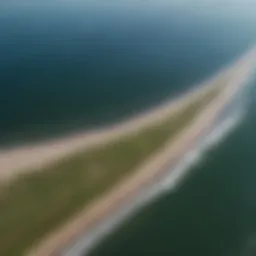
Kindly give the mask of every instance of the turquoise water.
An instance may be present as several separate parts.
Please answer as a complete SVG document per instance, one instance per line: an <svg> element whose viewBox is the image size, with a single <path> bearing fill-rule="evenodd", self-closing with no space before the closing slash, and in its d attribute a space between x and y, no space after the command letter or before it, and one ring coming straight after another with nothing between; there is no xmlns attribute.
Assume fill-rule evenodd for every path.
<svg viewBox="0 0 256 256"><path fill-rule="evenodd" d="M9 0L0 3L0 126L0 144L16 143L55 136L90 128L129 117L172 97L210 76L248 47L255 37L250 18L237 15L224 9L180 7L153 1L144 2L138 1L127 2L103 1L71 1L19 1Z"/></svg>

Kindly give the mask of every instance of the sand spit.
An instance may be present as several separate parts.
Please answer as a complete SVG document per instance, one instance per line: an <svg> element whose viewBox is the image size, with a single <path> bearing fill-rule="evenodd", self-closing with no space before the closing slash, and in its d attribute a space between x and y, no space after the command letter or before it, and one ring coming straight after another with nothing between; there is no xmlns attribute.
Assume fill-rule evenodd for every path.
<svg viewBox="0 0 256 256"><path fill-rule="evenodd" d="M17 175L33 171L40 171L41 168L54 163L62 158L78 151L85 150L92 146L107 143L122 136L131 135L150 125L160 121L175 113L198 97L201 97L214 87L218 86L222 86L228 82L235 73L239 72L241 66L245 66L244 62L250 62L250 61L254 55L255 49L252 49L246 54L227 67L221 72L207 81L195 87L184 95L176 99L166 103L148 112L135 117L125 122L102 128L94 131L90 131L69 136L69 137L42 142L34 145L25 145L9 149L0 148L0 181L5 181L9 180Z"/></svg>
<svg viewBox="0 0 256 256"><path fill-rule="evenodd" d="M110 130L99 132L93 134L79 135L77 139L73 138L71 141L67 140L70 144L83 148L99 143L105 143L116 137L131 133L136 132L140 129L165 117L167 113L173 113L179 108L187 103L192 98L201 95L210 88L216 86L223 86L223 92L202 111L197 117L192 124L185 128L173 141L169 143L156 154L151 157L145 162L131 175L111 189L109 192L93 202L82 211L75 216L65 225L51 234L51 235L29 253L29 255L39 256L62 255L61 251L68 246L73 244L91 227L103 220L105 216L110 214L117 210L124 202L133 198L138 194L141 187L151 183L157 175L161 174L175 159L179 158L185 153L187 148L192 145L195 139L206 129L210 127L219 114L224 108L243 87L254 72L254 68L256 53L254 48L218 76L209 81L204 87L198 88L180 99L141 117L132 120L126 123L115 126ZM68 147L60 142L56 142L51 145L53 152L58 152L56 144L66 149L61 152L68 152ZM54 157L61 156L57 154ZM45 147L49 147L48 143Z"/></svg>

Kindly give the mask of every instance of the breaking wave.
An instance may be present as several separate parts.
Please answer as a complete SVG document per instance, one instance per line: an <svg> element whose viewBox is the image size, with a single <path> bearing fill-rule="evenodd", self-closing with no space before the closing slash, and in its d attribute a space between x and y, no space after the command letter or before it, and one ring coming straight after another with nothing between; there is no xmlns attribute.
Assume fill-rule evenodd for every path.
<svg viewBox="0 0 256 256"><path fill-rule="evenodd" d="M219 145L242 120L246 113L246 108L240 106L235 108L237 109L231 114L229 113L222 121L218 120L218 123L213 125L206 135L202 135L195 144L180 160L176 165L176 166L169 169L162 178L157 181L152 185L144 190L135 198L130 199L126 204L118 209L115 213L108 216L100 223L84 234L84 236L71 247L64 251L62 255L69 256L86 255L100 242L129 217L142 207L146 205L165 193L172 193L177 189L183 179L189 171L203 160L209 150Z"/></svg>
<svg viewBox="0 0 256 256"><path fill-rule="evenodd" d="M192 149L185 154L182 159L171 173L162 181L161 185L163 189L171 190L176 187L187 172L190 169L196 165L202 160L209 150L215 147L222 142L237 125L242 121L245 114L245 110L239 110L238 112L228 117L219 124L214 128L212 130L206 137L201 140L201 142Z"/></svg>

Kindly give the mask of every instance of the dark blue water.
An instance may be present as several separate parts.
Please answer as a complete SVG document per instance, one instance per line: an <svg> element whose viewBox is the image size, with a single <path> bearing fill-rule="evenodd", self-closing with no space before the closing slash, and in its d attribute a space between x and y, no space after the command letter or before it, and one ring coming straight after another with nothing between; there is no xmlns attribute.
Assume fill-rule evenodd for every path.
<svg viewBox="0 0 256 256"><path fill-rule="evenodd" d="M256 18L249 5L232 6L227 4L201 5L199 1L193 4L175 5L162 0L136 1L93 0L77 1L1 0L0 6L0 145L56 136L114 122L136 114L184 91L194 84L203 80L228 63L255 41L256 33L255 28ZM159 201L143 210L104 242L92 255L125 255L226 256L256 256L256 203L256 167L255 163L256 139L254 132L256 123L255 103L253 99L251 110L245 122L220 146L216 149L194 170L192 175L176 193L163 196Z"/></svg>
<svg viewBox="0 0 256 256"><path fill-rule="evenodd" d="M191 175L186 179L175 193L168 193L152 204L146 207L124 224L92 252L90 256L113 255L135 256L144 255L153 256L157 255L194 256L256 256L256 171L255 155L256 147L256 138L255 134L256 118L255 110L256 104L256 90L255 85L250 94L249 111L238 127L219 145L207 153L199 165L191 170Z"/></svg>
<svg viewBox="0 0 256 256"><path fill-rule="evenodd" d="M11 0L0 2L0 140L2 144L11 142L15 143L73 132L124 119L180 93L192 85L206 78L247 48L256 36L252 25L253 17L244 16L235 11L225 9L185 7L180 7L156 1L65 1L47 1Z"/></svg>

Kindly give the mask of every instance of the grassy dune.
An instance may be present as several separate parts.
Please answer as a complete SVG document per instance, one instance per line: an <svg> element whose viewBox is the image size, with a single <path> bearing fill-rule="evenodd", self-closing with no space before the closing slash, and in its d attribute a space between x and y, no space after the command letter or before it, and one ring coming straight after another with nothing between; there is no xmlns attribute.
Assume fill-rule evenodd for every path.
<svg viewBox="0 0 256 256"><path fill-rule="evenodd" d="M110 143L92 148L84 152L77 153L51 166L46 168L41 172L33 172L19 177L8 185L4 184L0 186L0 255L12 256L20 255L33 244L44 237L48 232L62 224L70 218L74 213L87 205L93 200L103 194L116 183L130 174L148 157L157 151L193 120L200 110L202 110L220 92L217 87L207 92L204 97L195 100L179 111L178 114L167 117L162 123L158 123L143 130L136 134L119 139Z"/></svg>

